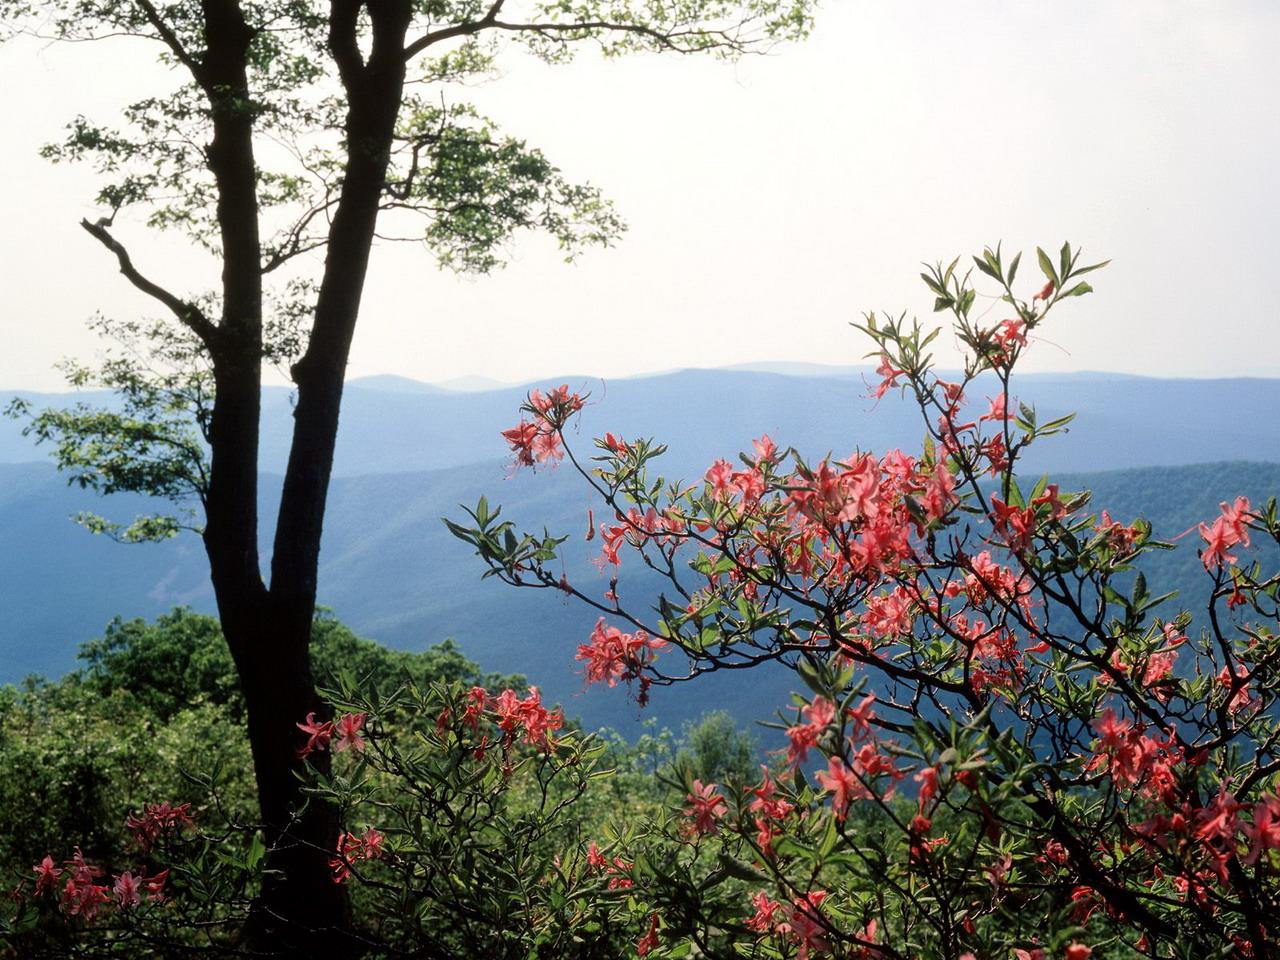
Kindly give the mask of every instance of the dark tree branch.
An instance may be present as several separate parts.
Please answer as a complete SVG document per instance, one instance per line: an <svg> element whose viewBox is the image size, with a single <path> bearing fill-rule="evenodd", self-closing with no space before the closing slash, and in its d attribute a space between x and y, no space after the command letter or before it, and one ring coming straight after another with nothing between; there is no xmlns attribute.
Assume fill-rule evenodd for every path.
<svg viewBox="0 0 1280 960"><path fill-rule="evenodd" d="M299 255L326 246L328 237L307 239L306 232L312 221L319 215L337 204L337 198L332 198L314 206L296 222L290 230L287 238L278 249L272 251L263 265L261 273L266 274L272 272Z"/></svg>
<svg viewBox="0 0 1280 960"><path fill-rule="evenodd" d="M177 319L194 332L209 349L213 350L218 332L216 327L196 305L182 299L144 276L136 269L126 248L107 231L107 220L92 222L83 218L80 226L116 256L120 271L134 287L165 305Z"/></svg>
<svg viewBox="0 0 1280 960"><path fill-rule="evenodd" d="M365 65L359 48L357 23L361 0L332 0L327 44L344 86L349 92L358 85L364 73Z"/></svg>
<svg viewBox="0 0 1280 960"><path fill-rule="evenodd" d="M174 55L191 73L198 83L203 86L205 82L203 65L189 53L180 40L163 18L151 0L136 0L137 4L161 39Z"/></svg>
<svg viewBox="0 0 1280 960"><path fill-rule="evenodd" d="M536 33L550 36L561 34L589 31L600 31L635 34L654 41L666 49L675 52L688 52L691 48L682 47L676 40L691 37L719 37L711 46L721 47L739 45L729 34L721 30L698 30L694 29L666 32L642 25L604 21L588 21L573 23L515 23L496 21L489 25L494 29L512 32Z"/></svg>
<svg viewBox="0 0 1280 960"><path fill-rule="evenodd" d="M406 46L403 56L406 62L422 51L437 43L458 37L473 35L495 24L505 0L496 0L483 17L477 21L471 21L435 31L431 31Z"/></svg>

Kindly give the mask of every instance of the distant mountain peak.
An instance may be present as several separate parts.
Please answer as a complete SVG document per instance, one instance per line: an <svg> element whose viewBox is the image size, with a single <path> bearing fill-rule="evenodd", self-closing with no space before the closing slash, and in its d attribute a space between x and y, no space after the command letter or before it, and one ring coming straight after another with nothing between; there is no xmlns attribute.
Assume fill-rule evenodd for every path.
<svg viewBox="0 0 1280 960"><path fill-rule="evenodd" d="M378 374L354 378L347 381L347 387L390 393L415 394L468 393L493 391L507 388L514 385L493 378L477 375L462 376L439 382L426 382L403 376L392 374Z"/></svg>
<svg viewBox="0 0 1280 960"><path fill-rule="evenodd" d="M477 375L470 375L453 378L436 384L440 389L456 392L483 392L508 388L515 385L514 384L489 377Z"/></svg>
<svg viewBox="0 0 1280 960"><path fill-rule="evenodd" d="M379 374L355 378L347 381L346 386L350 388L372 390L391 393L439 393L444 392L444 388L403 376L388 374Z"/></svg>

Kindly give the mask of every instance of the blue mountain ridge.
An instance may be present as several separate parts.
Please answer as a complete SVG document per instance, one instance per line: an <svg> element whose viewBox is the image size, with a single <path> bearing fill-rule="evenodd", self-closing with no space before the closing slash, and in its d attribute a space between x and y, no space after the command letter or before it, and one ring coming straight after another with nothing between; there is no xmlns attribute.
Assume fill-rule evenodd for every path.
<svg viewBox="0 0 1280 960"><path fill-rule="evenodd" d="M590 497L584 484L568 467L512 474L497 431L515 422L525 387L470 393L384 389L355 382L348 390L322 554L319 600L359 632L397 647L419 649L450 636L487 669L524 673L588 724L632 729L640 713L622 690L584 689L572 654L593 625L596 614L552 591L514 590L481 577L481 564L439 522L485 495L525 528L571 535L565 549L565 575L602 594L609 582L589 561L598 544L582 543ZM1123 519L1146 514L1160 536L1174 536L1214 512L1217 502L1241 492L1258 499L1280 490L1280 465L1247 460L1280 459L1279 427L1271 421L1238 424L1233 411L1275 409L1280 383L1266 380L1168 381L1102 376L1027 378L1024 391L1045 418L1073 408L1082 411L1070 434L1042 442L1025 471L1051 470L1065 489L1094 489L1096 505ZM87 508L125 519L148 508L140 498L99 499L68 486L9 425L0 445L0 683L34 672L55 676L72 667L77 644L96 635L113 615L152 616L178 604L213 610L202 545L194 535L156 546L122 546L79 530L66 517ZM830 450L917 448L923 431L916 411L892 396L873 406L855 377L798 376L749 371L682 371L674 374L604 383L569 378L571 386L592 390L577 446L606 429L628 436L653 435L671 443L667 474L695 478L718 456L730 457L765 430L812 458ZM728 707L741 721L759 719L787 702L796 680L784 669L699 678L694 684L658 689L646 714L673 725L715 707ZM1193 599L1200 577L1191 537L1175 552L1158 556L1152 582L1175 582ZM263 465L283 460L288 428L288 394L273 390L267 394ZM625 566L619 591L642 607L656 594L656 582ZM274 513L280 478L269 471L263 477L264 528Z"/></svg>
<svg viewBox="0 0 1280 960"><path fill-rule="evenodd" d="M506 453L499 431L513 424L529 387L562 383L592 395L579 426L584 439L609 430L627 436L657 436L669 444L672 473L698 473L714 458L748 446L762 431L809 454L918 447L924 431L918 410L893 392L877 403L866 398L865 370L832 375L820 367L814 376L739 370L683 370L659 375L605 381L583 376L549 378L536 384L477 391L447 390L397 378L356 379L347 385L334 476L426 470L499 459ZM1069 437L1036 446L1026 468L1088 471L1129 467L1247 459L1280 460L1280 419L1256 413L1280 408L1280 379L1158 379L1109 374L1039 374L1017 379L1015 397L1036 407L1042 421L1073 411L1079 414ZM291 392L283 387L265 389L261 465L264 474L283 471L290 437ZM16 423L0 417L0 464L44 459ZM105 394L19 394L38 405L104 401ZM995 383L985 380L969 391L975 406L985 407L984 396L995 395Z"/></svg>

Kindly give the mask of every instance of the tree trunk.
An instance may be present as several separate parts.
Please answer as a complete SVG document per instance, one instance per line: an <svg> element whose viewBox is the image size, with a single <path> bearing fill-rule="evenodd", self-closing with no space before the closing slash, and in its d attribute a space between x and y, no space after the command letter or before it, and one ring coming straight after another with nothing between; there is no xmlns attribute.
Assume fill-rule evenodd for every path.
<svg viewBox="0 0 1280 960"><path fill-rule="evenodd" d="M222 622L235 656L247 710L247 725L268 854L263 888L252 909L243 939L250 952L282 957L319 958L356 956L359 951L351 934L351 913L345 887L334 882L329 865L341 827L337 807L319 801L304 802L298 779L305 765L296 755L303 736L294 725L312 712L327 718L328 710L315 691L309 652L312 608L285 610L268 598L265 603L223 610ZM329 754L313 753L309 761L324 774L329 772Z"/></svg>
<svg viewBox="0 0 1280 960"><path fill-rule="evenodd" d="M211 463L204 538L223 631L235 661L245 702L261 818L268 850L263 887L250 912L244 938L251 952L280 957L343 957L352 955L349 904L344 886L333 883L328 861L335 850L340 828L336 809L321 803L304 804L298 781L300 733L295 725L311 712L326 713L313 685L309 648L315 598L314 589L280 602L262 581L258 542L258 455L260 434L263 292L252 105L245 67L254 32L246 25L238 2L203 0L208 48L199 78L209 97L215 134L206 151L218 188L218 219L222 243L222 316L211 349L216 387L210 433ZM312 757L326 771L327 754Z"/></svg>
<svg viewBox="0 0 1280 960"><path fill-rule="evenodd" d="M317 299L315 317L306 352L291 370L298 390L294 418L294 431L285 475L274 543L271 580L272 594L289 605L315 601L320 542L333 461L346 368L357 321L405 80L404 42L412 11L408 0L395 0L369 7L373 37L368 63L361 65L354 38L356 3L346 3L347 21L334 12L329 43L339 64L349 101L345 126L347 159L342 188L329 233L324 270Z"/></svg>
<svg viewBox="0 0 1280 960"><path fill-rule="evenodd" d="M265 886L247 931L250 948L295 957L348 957L360 952L344 887L334 883L329 865L341 826L334 808L313 802L304 806L296 772L302 767L295 752L302 739L295 725L313 711L325 719L328 713L315 691L309 656L309 643L316 599L319 553L347 362L356 324L404 83L404 37L412 14L408 0L395 0L369 8L374 40L368 62L355 74L348 74L347 163L342 190L328 238L326 261L307 350L292 372L297 386L294 429L274 538L270 585L264 604L251 606L246 620L229 606L222 619L232 642L249 713L248 724L261 807L271 851L266 867L279 875ZM312 754L312 762L327 773L329 754Z"/></svg>
<svg viewBox="0 0 1280 960"><path fill-rule="evenodd" d="M353 955L349 935L351 916L345 888L333 882L328 860L335 851L340 825L335 807L318 802L304 806L298 778L303 766L295 753L303 738L295 725L313 711L327 718L326 708L315 691L309 652L315 593L283 602L268 590L260 577L257 541L257 441L260 387L256 366L236 369L224 360L219 375L212 433L214 456L205 538L223 632L235 660L247 711L247 726L267 853L267 879L251 913L245 936L250 950L280 957L343 957ZM314 754L311 760L327 773L328 754Z"/></svg>
<svg viewBox="0 0 1280 960"><path fill-rule="evenodd" d="M211 433L212 460L205 539L222 626L235 660L248 713L248 729L267 848L267 876L244 933L249 951L269 956L305 958L349 957L359 953L345 887L334 883L329 865L341 828L336 808L304 798L298 776L304 766L295 753L304 739L295 725L312 712L327 720L329 711L316 694L309 649L316 596L320 544L346 367L357 318L403 90L405 72L404 41L412 10L409 0L390 0L365 6L356 0L332 0L330 42L348 97L346 171L329 235L325 267L307 350L293 369L297 390L294 430L275 533L269 589L263 582L259 563L257 474L262 354L262 281L255 166L245 65L250 34L235 2L204 0L209 48L202 81L212 100L215 135L207 154L219 191L218 216L223 242L223 311L213 352L216 391ZM363 5L372 25L372 46L366 63L356 42L356 23ZM327 752L309 758L323 773L329 770Z"/></svg>

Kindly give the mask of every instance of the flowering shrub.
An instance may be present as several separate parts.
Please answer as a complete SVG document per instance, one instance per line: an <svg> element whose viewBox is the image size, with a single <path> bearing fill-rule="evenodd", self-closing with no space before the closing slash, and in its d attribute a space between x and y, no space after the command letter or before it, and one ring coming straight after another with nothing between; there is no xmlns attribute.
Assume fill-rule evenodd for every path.
<svg viewBox="0 0 1280 960"><path fill-rule="evenodd" d="M407 683L388 693L347 688L332 694L335 718L321 721L314 715L298 720L298 751L304 757L328 751L342 755L329 776L312 769L307 802L335 804L347 825L329 859L332 882L349 887L358 921L356 951L367 956L593 957L615 955L641 939L652 917L628 902L630 864L610 853L616 844L589 829L582 799L597 777L605 744L567 729L561 712L544 704L537 689L490 691L480 685ZM27 956L244 956L240 935L268 859L257 828L227 816L218 803L218 783L209 781L207 807L150 803L126 819L137 860L127 865L96 864L74 849L64 863L51 854L37 863L15 892L17 910L0 929Z"/></svg>
<svg viewBox="0 0 1280 960"><path fill-rule="evenodd" d="M208 791L212 801L208 808L197 812L190 803L151 802L128 814L123 824L131 839L116 860L101 861L77 847L44 855L12 891L12 911L0 917L0 942L13 951L0 955L20 957L95 957L225 955L231 952L260 880L260 865L264 851L253 829L234 822L216 800L224 785L216 779L191 776L192 784Z"/></svg>
<svg viewBox="0 0 1280 960"><path fill-rule="evenodd" d="M588 514L588 540L599 534L608 591L568 582L556 557L565 537L522 535L483 501L453 532L473 545L491 574L513 585L562 591L604 614L578 652L588 681L628 686L642 704L652 686L777 660L791 667L809 691L778 723L787 739L776 770L745 784L689 783L684 807L638 842L633 879L657 918L636 952L688 951L772 957L1017 958L1280 956L1280 811L1276 708L1280 576L1248 561L1252 538L1280 539L1275 500L1259 508L1238 497L1197 530L1212 593L1197 617L1146 583L1144 556L1163 548L1147 522L1093 511L1088 494L1020 477L1017 464L1030 444L1066 430L1070 417L1045 420L1012 392L1012 372L1055 307L1091 291L1079 253L1065 244L1056 259L1037 249L1044 284L1028 300L1014 291L1021 258L985 249L968 272L939 264L922 276L965 354L963 371L943 377L929 350L941 330L871 314L858 327L872 342L878 367L872 397L902 390L923 412L926 438L920 451L856 452L812 461L765 435L735 461L716 459L698 482L676 482L655 474L660 442L604 435L589 462L573 449L565 428L587 399L564 388L531 394L520 425L504 433L519 467L568 462L594 491L604 523ZM649 611L627 603L619 575L631 563L662 575L666 589ZM1008 316L992 325L978 309L974 270L995 287L990 298Z"/></svg>

